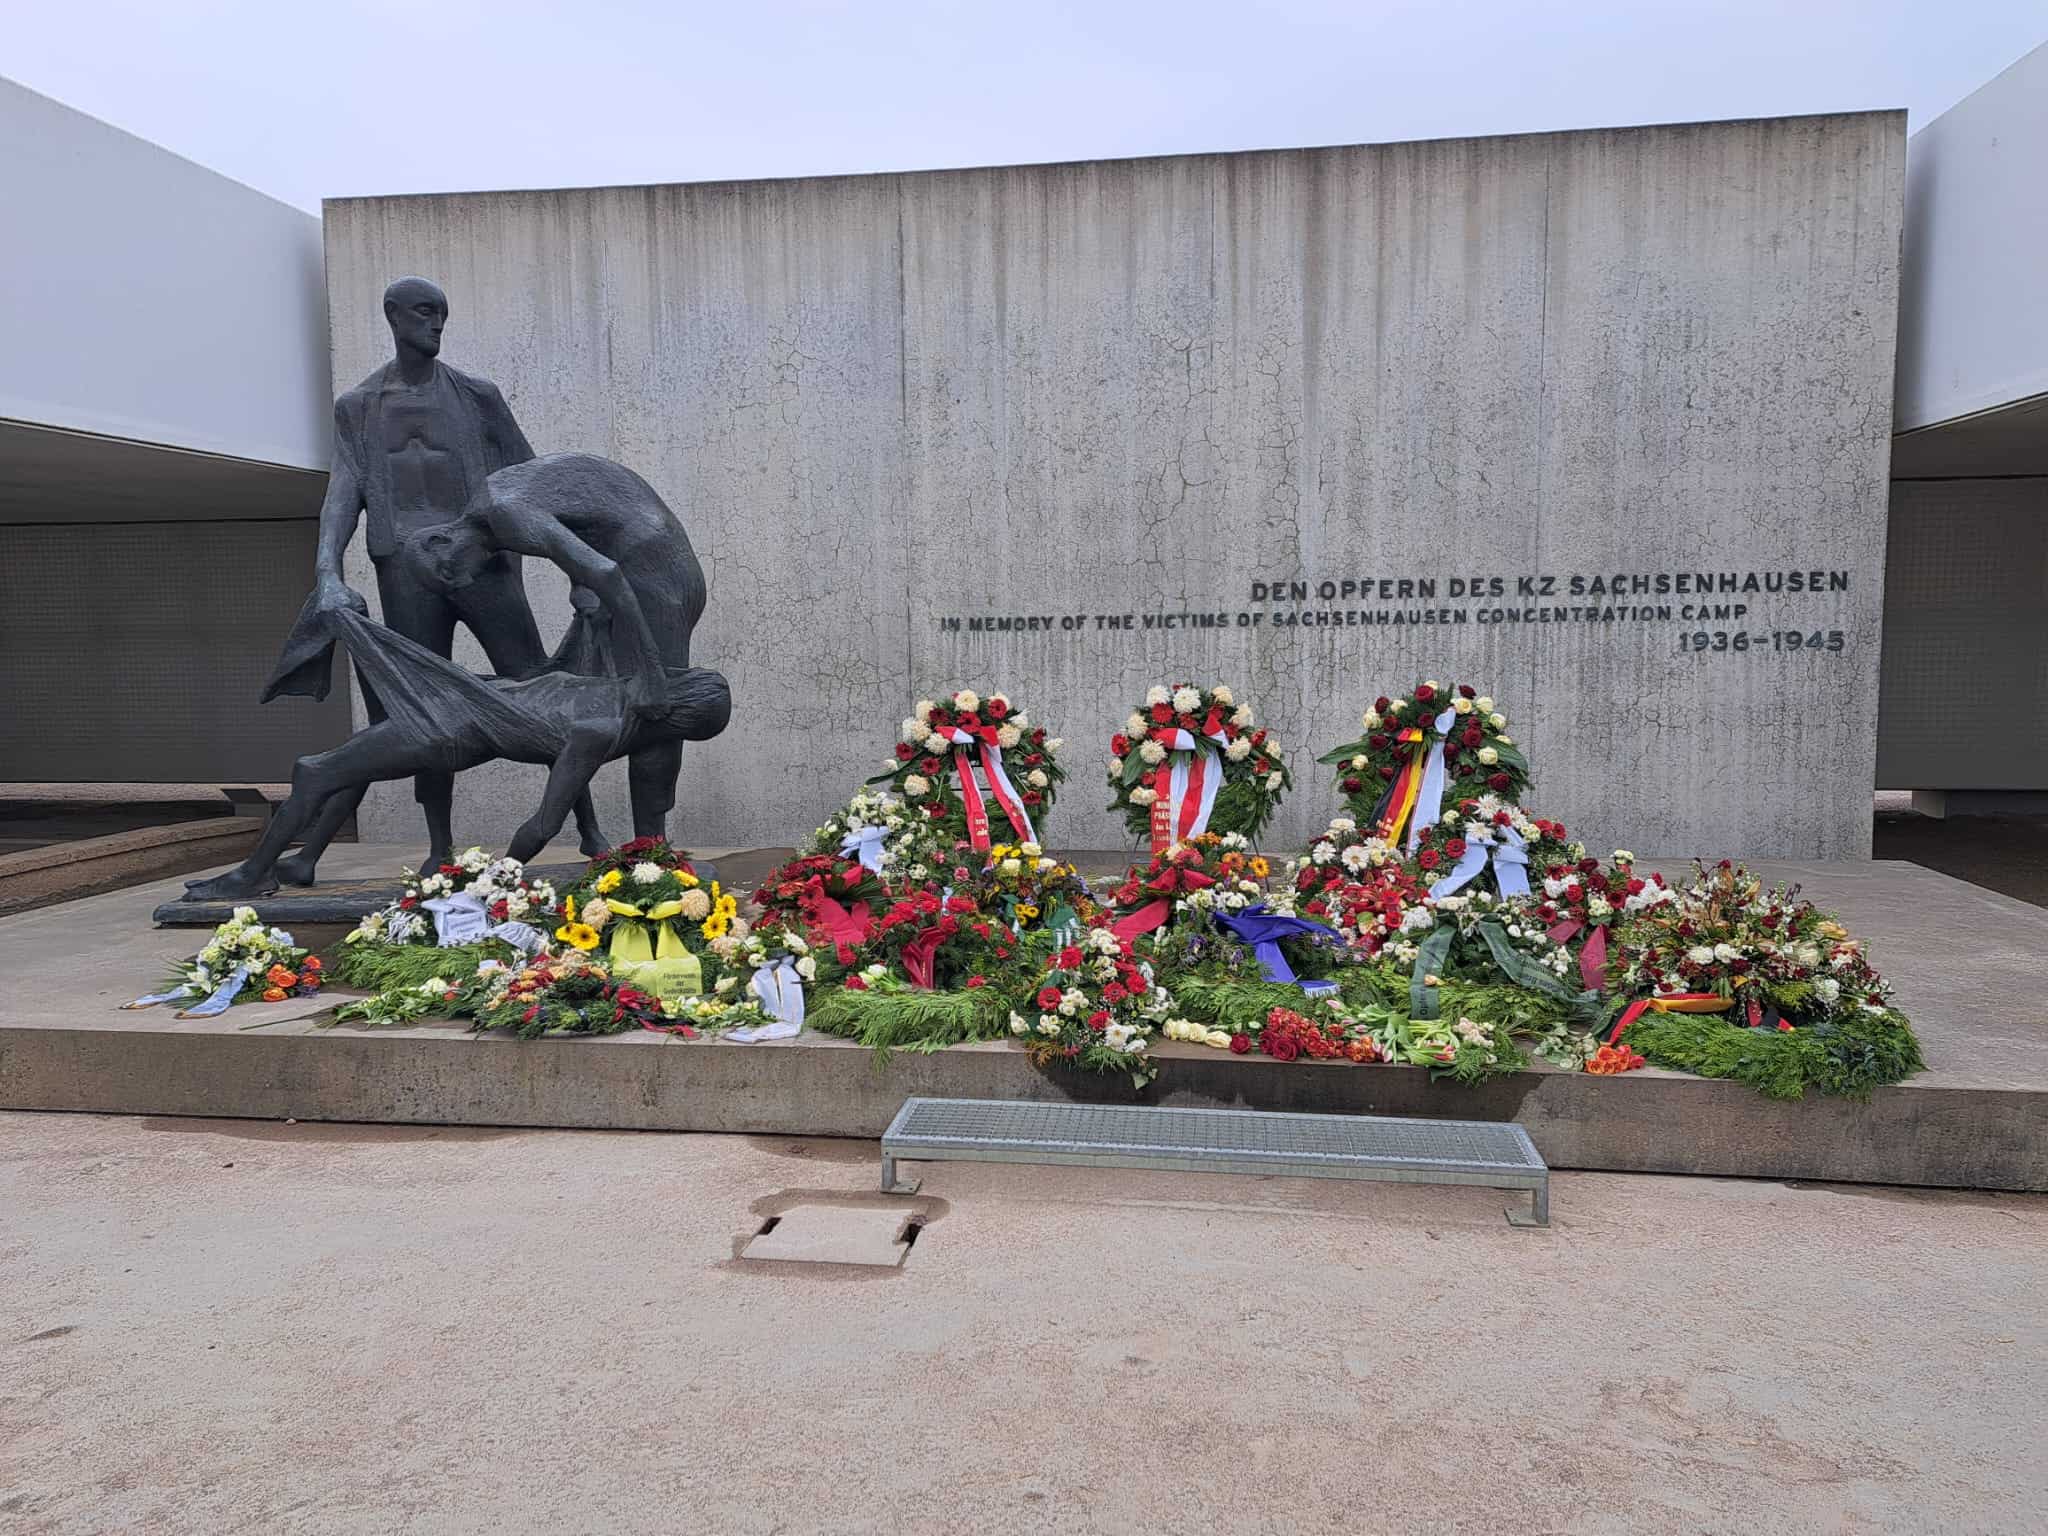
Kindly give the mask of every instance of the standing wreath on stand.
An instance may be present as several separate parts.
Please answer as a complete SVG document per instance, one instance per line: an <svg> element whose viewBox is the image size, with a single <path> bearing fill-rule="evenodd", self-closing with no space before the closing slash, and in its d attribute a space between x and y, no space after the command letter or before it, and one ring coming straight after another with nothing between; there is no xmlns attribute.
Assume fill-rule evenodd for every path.
<svg viewBox="0 0 2048 1536"><path fill-rule="evenodd" d="M1506 731L1507 720L1491 698L1466 685L1449 686L1430 679L1400 697L1379 696L1363 716L1364 736L1326 752L1317 762L1335 767L1335 783L1356 823L1387 842L1412 852L1422 830L1435 823L1443 808L1486 795L1511 805L1529 787L1529 762Z"/></svg>
<svg viewBox="0 0 2048 1536"><path fill-rule="evenodd" d="M1264 728L1255 727L1251 708L1237 702L1227 685L1204 689L1181 682L1172 687L1154 686L1112 740L1107 778L1113 794L1112 811L1121 811L1132 836L1147 840L1155 856L1207 832L1255 838L1270 819L1292 780L1283 756Z"/></svg>
<svg viewBox="0 0 2048 1536"><path fill-rule="evenodd" d="M867 782L872 785L889 784L905 803L939 829L985 855L996 842L1036 844L1064 776L1057 755L1063 743L1029 721L1027 713L998 691L983 698L971 689L961 689L940 702L921 700L902 726L889 769Z"/></svg>

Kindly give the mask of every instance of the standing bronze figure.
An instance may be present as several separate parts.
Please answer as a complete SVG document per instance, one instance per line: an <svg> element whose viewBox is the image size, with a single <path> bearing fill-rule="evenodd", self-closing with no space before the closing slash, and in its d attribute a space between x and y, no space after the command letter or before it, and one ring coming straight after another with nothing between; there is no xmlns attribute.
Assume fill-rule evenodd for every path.
<svg viewBox="0 0 2048 1536"><path fill-rule="evenodd" d="M376 574L384 625L443 659L450 656L458 622L474 633L500 677L519 680L540 673L548 659L524 590L518 553L498 550L457 589L421 580L418 566L396 557L409 538L458 522L493 472L535 457L497 386L438 361L449 305L443 290L423 278L407 277L389 285L382 306L396 346L394 359L336 400L333 463L320 521L316 585L262 698L296 694L324 697L331 683L334 632L326 617L344 608L367 614L367 604L343 577L343 554L361 519ZM302 851L277 863L277 877L291 884L312 884L319 856L362 799L363 784L327 798L304 833ZM429 823L428 869L446 861L452 851L453 772L425 765L414 775L415 795ZM575 803L582 849L593 856L606 847L586 790ZM363 677L365 708L373 725L387 716L375 685Z"/></svg>

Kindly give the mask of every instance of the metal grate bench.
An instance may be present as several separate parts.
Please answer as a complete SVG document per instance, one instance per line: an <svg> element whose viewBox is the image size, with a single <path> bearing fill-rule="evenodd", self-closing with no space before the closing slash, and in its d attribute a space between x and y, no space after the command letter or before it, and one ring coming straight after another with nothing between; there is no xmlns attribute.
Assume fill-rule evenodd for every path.
<svg viewBox="0 0 2048 1536"><path fill-rule="evenodd" d="M896 1162L955 1160L1149 1168L1158 1170L1265 1174L1480 1186L1529 1192L1529 1209L1509 1206L1506 1218L1516 1226L1548 1226L1548 1170L1523 1128L1510 1123L1188 1108L1164 1108L910 1097L882 1137L882 1188L886 1193L913 1194L919 1182L899 1180Z"/></svg>

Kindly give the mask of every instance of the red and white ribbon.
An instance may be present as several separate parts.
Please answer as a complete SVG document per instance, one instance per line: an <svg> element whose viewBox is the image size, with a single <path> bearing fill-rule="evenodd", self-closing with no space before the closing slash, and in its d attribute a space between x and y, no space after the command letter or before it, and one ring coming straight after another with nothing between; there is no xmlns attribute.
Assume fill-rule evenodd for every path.
<svg viewBox="0 0 2048 1536"><path fill-rule="evenodd" d="M1151 848L1156 855L1206 832L1223 776L1223 761L1214 744L1227 744L1228 737L1220 728L1202 737L1178 726L1156 729L1150 738L1166 748L1170 758L1153 770L1150 787L1155 791L1151 820Z"/></svg>
<svg viewBox="0 0 2048 1536"><path fill-rule="evenodd" d="M1020 842L1038 841L1025 806L1004 771L1001 751L992 728L981 734L955 726L941 728L935 733L954 746L954 763L968 823L970 842L975 851L986 852L992 844L983 786L977 779L973 748L979 745L979 765L986 778L986 795L996 801Z"/></svg>

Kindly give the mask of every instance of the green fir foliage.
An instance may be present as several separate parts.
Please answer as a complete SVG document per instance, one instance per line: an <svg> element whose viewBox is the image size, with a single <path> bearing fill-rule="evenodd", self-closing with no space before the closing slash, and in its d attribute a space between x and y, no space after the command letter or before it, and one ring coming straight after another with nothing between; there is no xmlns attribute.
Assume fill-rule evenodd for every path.
<svg viewBox="0 0 2048 1536"><path fill-rule="evenodd" d="M932 1052L953 1044L1006 1037L1009 1006L1000 991L993 986L955 991L931 991L834 988L814 993L805 1022L821 1032L858 1041L885 1059L893 1049Z"/></svg>
<svg viewBox="0 0 2048 1536"><path fill-rule="evenodd" d="M1899 1082L1924 1066L1919 1047L1902 1015L1890 1009L1879 1015L1858 1010L1787 1031L1740 1027L1715 1014L1645 1013L1624 1033L1623 1040L1654 1065L1708 1077L1741 1080L1771 1098L1798 1099L1810 1088L1819 1093L1864 1100L1875 1087Z"/></svg>
<svg viewBox="0 0 2048 1536"><path fill-rule="evenodd" d="M335 983L361 991L379 993L395 989L411 989L436 976L460 986L470 981L480 963L491 959L516 966L523 961L518 949L500 940L490 939L478 943L444 947L430 945L363 942L338 946L329 974Z"/></svg>

